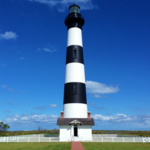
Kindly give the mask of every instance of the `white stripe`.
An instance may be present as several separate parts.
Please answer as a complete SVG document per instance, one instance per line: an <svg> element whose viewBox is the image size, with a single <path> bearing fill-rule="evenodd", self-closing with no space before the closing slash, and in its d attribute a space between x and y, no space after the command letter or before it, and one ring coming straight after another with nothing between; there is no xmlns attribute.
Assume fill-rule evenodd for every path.
<svg viewBox="0 0 150 150"><path fill-rule="evenodd" d="M76 82L85 83L85 76L84 65L80 63L70 63L66 65L66 70L65 83Z"/></svg>
<svg viewBox="0 0 150 150"><path fill-rule="evenodd" d="M87 118L87 104L75 103L72 103L68 104L64 104L64 118Z"/></svg>
<svg viewBox="0 0 150 150"><path fill-rule="evenodd" d="M73 45L78 45L82 47L83 46L82 41L82 30L80 28L74 27L75 28L70 28L68 31L68 40L67 47Z"/></svg>

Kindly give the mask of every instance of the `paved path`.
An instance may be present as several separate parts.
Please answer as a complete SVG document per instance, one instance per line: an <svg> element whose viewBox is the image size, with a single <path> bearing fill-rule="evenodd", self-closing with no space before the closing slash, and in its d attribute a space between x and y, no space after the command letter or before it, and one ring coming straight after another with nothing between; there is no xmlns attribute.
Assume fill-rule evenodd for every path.
<svg viewBox="0 0 150 150"><path fill-rule="evenodd" d="M81 143L79 142L72 142L72 145L71 150L84 150L84 149Z"/></svg>

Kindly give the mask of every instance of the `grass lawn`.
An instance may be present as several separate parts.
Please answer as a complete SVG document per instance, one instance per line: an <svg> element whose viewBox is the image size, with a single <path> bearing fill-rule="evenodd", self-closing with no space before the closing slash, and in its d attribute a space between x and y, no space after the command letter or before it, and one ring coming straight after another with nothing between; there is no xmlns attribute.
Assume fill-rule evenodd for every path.
<svg viewBox="0 0 150 150"><path fill-rule="evenodd" d="M65 142L67 143L0 143L0 150L71 150L71 144L73 143L69 142Z"/></svg>
<svg viewBox="0 0 150 150"><path fill-rule="evenodd" d="M150 143L99 143L93 142L95 143L91 142L82 142L82 144L85 150L150 150Z"/></svg>

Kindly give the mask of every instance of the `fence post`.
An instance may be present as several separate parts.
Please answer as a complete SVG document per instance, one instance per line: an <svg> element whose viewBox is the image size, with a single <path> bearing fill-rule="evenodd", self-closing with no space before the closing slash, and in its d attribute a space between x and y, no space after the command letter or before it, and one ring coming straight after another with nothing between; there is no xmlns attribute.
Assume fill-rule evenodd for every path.
<svg viewBox="0 0 150 150"><path fill-rule="evenodd" d="M113 136L112 138L112 142L114 142Z"/></svg>
<svg viewBox="0 0 150 150"><path fill-rule="evenodd" d="M124 140L124 136L123 138L123 142L126 142Z"/></svg>
<svg viewBox="0 0 150 150"><path fill-rule="evenodd" d="M28 137L28 143L29 141L29 135Z"/></svg>
<svg viewBox="0 0 150 150"><path fill-rule="evenodd" d="M135 144L135 137L133 137L133 141Z"/></svg>
<svg viewBox="0 0 150 150"><path fill-rule="evenodd" d="M49 138L49 143L50 141L50 136Z"/></svg>
<svg viewBox="0 0 150 150"><path fill-rule="evenodd" d="M8 136L7 138L7 144L8 142Z"/></svg>
<svg viewBox="0 0 150 150"><path fill-rule="evenodd" d="M103 136L102 138L102 143L103 141Z"/></svg>

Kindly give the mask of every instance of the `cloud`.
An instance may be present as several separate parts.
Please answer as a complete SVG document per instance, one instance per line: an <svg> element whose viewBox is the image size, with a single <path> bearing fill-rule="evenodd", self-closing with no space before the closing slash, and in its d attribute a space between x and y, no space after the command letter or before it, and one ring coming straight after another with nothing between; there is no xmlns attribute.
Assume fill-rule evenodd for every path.
<svg viewBox="0 0 150 150"><path fill-rule="evenodd" d="M40 115L33 114L29 115L13 115L9 116L4 120L3 121L7 124L12 125L16 125L20 124L21 125L26 125L24 124L28 125L35 124L39 125L37 124L41 123L47 123L49 124L56 123L58 116L56 115Z"/></svg>
<svg viewBox="0 0 150 150"><path fill-rule="evenodd" d="M51 52L55 52L57 50L53 50L48 48L43 48L43 51L53 53Z"/></svg>
<svg viewBox="0 0 150 150"><path fill-rule="evenodd" d="M92 94L89 96L96 98L108 98L108 96L102 96L98 94Z"/></svg>
<svg viewBox="0 0 150 150"><path fill-rule="evenodd" d="M4 63L1 65L4 67L8 66Z"/></svg>
<svg viewBox="0 0 150 150"><path fill-rule="evenodd" d="M7 85L2 85L2 88L7 88Z"/></svg>
<svg viewBox="0 0 150 150"><path fill-rule="evenodd" d="M10 103L12 103L12 100L7 101Z"/></svg>
<svg viewBox="0 0 150 150"><path fill-rule="evenodd" d="M146 127L150 127L150 114L138 115L135 116L122 114L110 115L102 116L104 115L99 114L95 114L91 116L96 120L94 121L106 122L114 124L118 123L121 124L130 124L135 125L139 124Z"/></svg>
<svg viewBox="0 0 150 150"><path fill-rule="evenodd" d="M13 88L8 88L7 85L2 85L2 88L6 89L7 91L12 92L13 90Z"/></svg>
<svg viewBox="0 0 150 150"><path fill-rule="evenodd" d="M104 107L93 107L96 109L102 109L100 110L105 109L107 108Z"/></svg>
<svg viewBox="0 0 150 150"><path fill-rule="evenodd" d="M103 97L98 94L91 94L91 97L100 98L101 98Z"/></svg>
<svg viewBox="0 0 150 150"><path fill-rule="evenodd" d="M13 88L7 88L7 91L12 92L13 90Z"/></svg>
<svg viewBox="0 0 150 150"><path fill-rule="evenodd" d="M59 12L64 12L67 8L68 10L68 7L74 3L78 4L81 8L82 10L86 10L90 9L90 10L95 8L96 6L94 5L92 0L28 0L32 2L37 2L43 4L49 5L51 7L49 8L56 7Z"/></svg>
<svg viewBox="0 0 150 150"><path fill-rule="evenodd" d="M138 108L134 107L129 107L130 111L131 111L136 114L141 114L150 113L150 108L145 108L141 106L141 108L137 107Z"/></svg>
<svg viewBox="0 0 150 150"><path fill-rule="evenodd" d="M117 87L112 86L97 82L93 81L86 81L86 88L88 93L91 93L91 96L96 98L100 98L102 97L98 94L106 94L115 93L119 91L120 90L119 87L115 86Z"/></svg>
<svg viewBox="0 0 150 150"><path fill-rule="evenodd" d="M21 60L27 59L24 57L20 57L20 61Z"/></svg>
<svg viewBox="0 0 150 150"><path fill-rule="evenodd" d="M42 111L48 108L44 106L39 106L41 107L38 106L33 108L38 109Z"/></svg>
<svg viewBox="0 0 150 150"><path fill-rule="evenodd" d="M8 110L6 110L2 112L6 113L10 113L12 112Z"/></svg>
<svg viewBox="0 0 150 150"><path fill-rule="evenodd" d="M52 53L52 52L56 52L57 51L56 46L52 46L48 44L50 47L50 48L45 47L47 48L38 48L37 51L42 51Z"/></svg>
<svg viewBox="0 0 150 150"><path fill-rule="evenodd" d="M52 108L54 108L58 106L55 104L52 104L48 105Z"/></svg>
<svg viewBox="0 0 150 150"><path fill-rule="evenodd" d="M96 104L94 103L88 103L88 105L90 105L94 106Z"/></svg>
<svg viewBox="0 0 150 150"><path fill-rule="evenodd" d="M38 48L37 51L40 51L41 49L42 48Z"/></svg>
<svg viewBox="0 0 150 150"><path fill-rule="evenodd" d="M12 39L16 39L18 37L17 34L11 31L9 32L5 32L4 34L0 34L0 39L4 39L7 40Z"/></svg>
<svg viewBox="0 0 150 150"><path fill-rule="evenodd" d="M140 115L135 115L135 116L123 114L109 115L107 115L95 114L90 117L94 118L95 124L104 124L109 127L110 130L113 125L115 126L117 130L119 128L125 129L128 125L129 129L131 129L132 126L132 129L136 128L137 130L141 129L145 129L145 130L150 128L150 114ZM37 127L42 124L45 125L56 125L57 119L60 116L54 115L49 115L41 114L43 115L35 114L29 114L19 115L15 114L17 115L11 115L7 116L7 118L3 120L0 120L1 121L5 122L6 124L10 125L11 129L17 127L17 129L21 127L22 129L25 127L29 127L33 126Z"/></svg>

